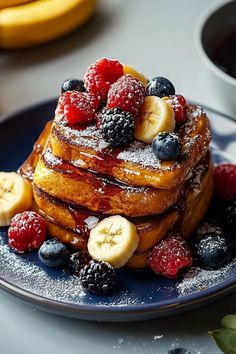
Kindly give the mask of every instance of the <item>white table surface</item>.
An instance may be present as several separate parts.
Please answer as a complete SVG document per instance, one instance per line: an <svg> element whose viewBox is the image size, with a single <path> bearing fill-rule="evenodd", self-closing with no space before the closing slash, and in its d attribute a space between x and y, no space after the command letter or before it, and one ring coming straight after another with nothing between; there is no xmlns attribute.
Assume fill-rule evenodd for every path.
<svg viewBox="0 0 236 354"><path fill-rule="evenodd" d="M82 77L88 64L103 56L118 58L121 62L129 63L144 73L150 78L156 76L166 76L173 82L178 92L191 99L224 112L224 106L219 106L207 81L205 68L197 54L194 43L195 30L200 15L210 6L215 4L216 0L164 0L99 0L96 16L80 30L55 42L32 49L7 52L0 50L0 75L1 79L0 102L0 114L7 114L27 105L58 95L62 81L69 77ZM186 314L139 323L118 324L94 323L64 318L37 311L1 291L0 296L0 354L81 354L142 353L165 354L168 350L181 346L188 349L193 354L215 354L220 353L206 332L220 326L220 319L226 314L235 312L235 293L215 303Z"/></svg>

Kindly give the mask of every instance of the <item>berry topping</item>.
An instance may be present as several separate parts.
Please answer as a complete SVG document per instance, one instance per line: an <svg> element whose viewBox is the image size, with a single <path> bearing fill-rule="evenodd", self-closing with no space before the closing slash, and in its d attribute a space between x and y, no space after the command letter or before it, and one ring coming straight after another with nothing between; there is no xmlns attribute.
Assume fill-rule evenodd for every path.
<svg viewBox="0 0 236 354"><path fill-rule="evenodd" d="M186 242L181 236L177 234L178 235L172 235L165 239L161 241L158 245L154 247L150 255L149 262L148 260L149 265L154 272L163 276L171 278L176 278L178 274L183 268L192 266L192 255L191 251Z"/></svg>
<svg viewBox="0 0 236 354"><path fill-rule="evenodd" d="M163 77L155 77L149 82L146 88L145 95L148 96L155 96L162 97L166 96L175 95L175 89L172 83L167 79Z"/></svg>
<svg viewBox="0 0 236 354"><path fill-rule="evenodd" d="M70 255L68 263L68 267L69 267L71 273L77 276L79 276L82 269L90 262L91 258L87 251L78 251Z"/></svg>
<svg viewBox="0 0 236 354"><path fill-rule="evenodd" d="M174 111L175 115L175 119L178 125L179 124L183 124L186 120L187 116L186 115L186 101L184 97L180 95L172 95L168 97L163 97L163 99L169 103L172 107Z"/></svg>
<svg viewBox="0 0 236 354"><path fill-rule="evenodd" d="M228 163L224 163L217 166L216 167L214 171L214 192L217 197L221 200L225 202L227 202L231 200L236 198L236 165L234 164Z"/></svg>
<svg viewBox="0 0 236 354"><path fill-rule="evenodd" d="M163 160L176 160L180 158L182 154L182 147L181 142L177 135L176 135L172 133L162 132L164 133L159 133L154 139L152 143L152 148L155 155L158 159Z"/></svg>
<svg viewBox="0 0 236 354"><path fill-rule="evenodd" d="M226 238L221 235L217 233L210 233L208 234L204 234L197 239L195 246L195 254L196 260L199 266L203 267L205 269L215 269L219 268L229 261L231 256L230 247L228 242Z"/></svg>
<svg viewBox="0 0 236 354"><path fill-rule="evenodd" d="M107 106L108 108L119 107L133 115L135 117L138 113L144 101L144 95L145 89L142 83L131 75L127 74L119 78L111 87L108 93Z"/></svg>
<svg viewBox="0 0 236 354"><path fill-rule="evenodd" d="M61 92L62 94L67 91L72 91L85 92L85 89L83 80L80 80L71 78L64 81L61 87Z"/></svg>
<svg viewBox="0 0 236 354"><path fill-rule="evenodd" d="M46 225L44 220L41 216L36 213L32 211L26 211L15 215L8 230L8 240L10 247L19 253L23 253L30 250L37 249L41 246L45 239L46 231Z"/></svg>
<svg viewBox="0 0 236 354"><path fill-rule="evenodd" d="M229 229L235 232L235 236L236 234L236 198L228 203L223 207L221 212L222 220L223 224Z"/></svg>
<svg viewBox="0 0 236 354"><path fill-rule="evenodd" d="M80 123L84 124L93 121L95 118L95 111L97 103L98 103L94 96L92 96L84 92L71 91L67 91L60 97L58 102L57 113L62 114L65 119L69 125L79 124Z"/></svg>
<svg viewBox="0 0 236 354"><path fill-rule="evenodd" d="M68 252L66 246L60 242L60 241L55 238L44 241L38 252L38 255L41 262L47 266L52 267L57 267L63 265L67 259L68 255Z"/></svg>
<svg viewBox="0 0 236 354"><path fill-rule="evenodd" d="M93 260L80 272L81 281L82 285L87 291L98 295L102 294L106 294L114 290L116 281L116 276L115 272L113 268L110 264L106 262L94 261Z"/></svg>
<svg viewBox="0 0 236 354"><path fill-rule="evenodd" d="M97 60L94 64L90 65L85 74L84 81L87 92L94 95L99 96L100 100L106 100L107 94L110 88L111 84L112 84L119 79L119 77L123 75L123 66L118 62L120 61L104 58Z"/></svg>
<svg viewBox="0 0 236 354"><path fill-rule="evenodd" d="M118 108L106 109L103 111L102 118L100 126L101 132L104 139L106 141L113 147L125 145L129 143L133 140L135 128L134 124L134 120L131 114L127 112L123 111L117 107Z"/></svg>

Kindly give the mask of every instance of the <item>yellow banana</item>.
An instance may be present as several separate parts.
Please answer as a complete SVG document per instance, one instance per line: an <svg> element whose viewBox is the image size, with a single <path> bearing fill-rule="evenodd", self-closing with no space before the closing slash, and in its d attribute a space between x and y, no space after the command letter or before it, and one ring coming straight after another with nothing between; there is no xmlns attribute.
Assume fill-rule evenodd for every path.
<svg viewBox="0 0 236 354"><path fill-rule="evenodd" d="M32 191L31 184L18 174L14 172L0 172L0 226L7 226L10 224L11 220L16 213L22 212L26 210L31 206L32 200Z"/></svg>
<svg viewBox="0 0 236 354"><path fill-rule="evenodd" d="M142 82L144 86L146 86L148 82L144 75L139 72L131 66L126 64L123 64L123 73L125 74L129 74L133 76Z"/></svg>
<svg viewBox="0 0 236 354"><path fill-rule="evenodd" d="M139 239L136 228L133 224L123 217L118 215L115 215L104 219L100 222L91 230L89 239L88 244L88 249L90 254L92 258L101 261L105 261L111 264L115 268L119 268L123 266L130 258L132 256L138 245Z"/></svg>
<svg viewBox="0 0 236 354"><path fill-rule="evenodd" d="M0 0L0 9L13 6L17 6L22 5L33 1L35 0Z"/></svg>
<svg viewBox="0 0 236 354"><path fill-rule="evenodd" d="M174 112L170 104L160 98L156 96L146 96L141 110L138 115L135 119L135 126L136 124L135 133L135 138L143 142L150 144L156 135L161 132L172 132L175 127L175 117Z"/></svg>
<svg viewBox="0 0 236 354"><path fill-rule="evenodd" d="M68 33L84 23L91 16L94 11L96 3L96 0L37 0L21 6L11 7L0 10L0 47L7 48L20 48L34 45L49 41L67 33Z"/></svg>

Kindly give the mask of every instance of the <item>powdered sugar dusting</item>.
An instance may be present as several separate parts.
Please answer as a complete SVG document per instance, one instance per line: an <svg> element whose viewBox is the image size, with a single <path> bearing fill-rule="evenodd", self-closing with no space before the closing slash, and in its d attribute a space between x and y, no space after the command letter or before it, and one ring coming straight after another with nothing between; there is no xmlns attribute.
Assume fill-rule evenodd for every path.
<svg viewBox="0 0 236 354"><path fill-rule="evenodd" d="M235 275L236 259L235 257L230 263L223 267L217 270L206 270L195 267L190 268L185 274L181 282L176 286L179 292L179 296L184 296L193 293L205 290L216 285L217 285Z"/></svg>
<svg viewBox="0 0 236 354"><path fill-rule="evenodd" d="M56 116L52 133L62 140L70 141L70 145L79 146L80 148L80 154L82 154L84 149L86 153L92 150L101 154L104 159L112 153L112 152L108 144L103 139L100 130L94 125L88 126L82 129L75 129L74 127L70 127L66 125L60 120L60 116ZM191 106L187 106L187 112L188 120L176 133L181 137L184 153L190 153L197 147L204 151L207 149L210 139L210 130L206 127L203 132L199 132L198 121L205 114L202 108L197 106ZM120 149L120 153L118 153L117 158L119 160L158 170L166 171L170 171L174 168L180 168L182 164L177 162L163 163L155 156L150 145L135 140L128 146ZM80 160L75 162L78 166ZM93 154L93 159L94 157L96 154Z"/></svg>
<svg viewBox="0 0 236 354"><path fill-rule="evenodd" d="M66 277L63 280L61 277L55 278L50 277L44 269L26 260L21 256L10 252L8 245L2 245L0 248L0 261L1 277L5 279L9 279L12 283L19 284L23 289L44 297L59 301L78 302L85 294L80 283L78 278L74 276Z"/></svg>

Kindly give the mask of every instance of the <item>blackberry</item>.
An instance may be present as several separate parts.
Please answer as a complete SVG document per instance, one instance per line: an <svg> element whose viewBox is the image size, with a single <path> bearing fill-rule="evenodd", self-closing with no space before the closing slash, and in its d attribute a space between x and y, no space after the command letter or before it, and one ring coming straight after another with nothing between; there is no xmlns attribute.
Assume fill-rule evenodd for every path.
<svg viewBox="0 0 236 354"><path fill-rule="evenodd" d="M88 253L89 252L83 251L78 251L76 252L71 254L68 261L68 266L71 273L77 276L79 276L82 269L88 264L91 259L91 258Z"/></svg>
<svg viewBox="0 0 236 354"><path fill-rule="evenodd" d="M134 134L135 130L134 120L133 116L129 113L120 109L119 106L115 108L107 109L103 110L102 118L100 127L102 135L105 141L109 143L113 147L125 145L132 142L134 138Z"/></svg>
<svg viewBox="0 0 236 354"><path fill-rule="evenodd" d="M222 221L225 227L233 231L234 230L236 229L236 197L235 199L229 202L222 208L221 213L222 217Z"/></svg>
<svg viewBox="0 0 236 354"><path fill-rule="evenodd" d="M63 93L67 91L74 91L85 92L85 89L83 80L73 79L75 78L71 78L64 81L61 87L61 93Z"/></svg>
<svg viewBox="0 0 236 354"><path fill-rule="evenodd" d="M93 260L80 272L81 282L84 288L89 292L99 295L106 294L114 290L116 279L115 281L116 276L115 272L113 268L110 264L106 262L94 261Z"/></svg>

